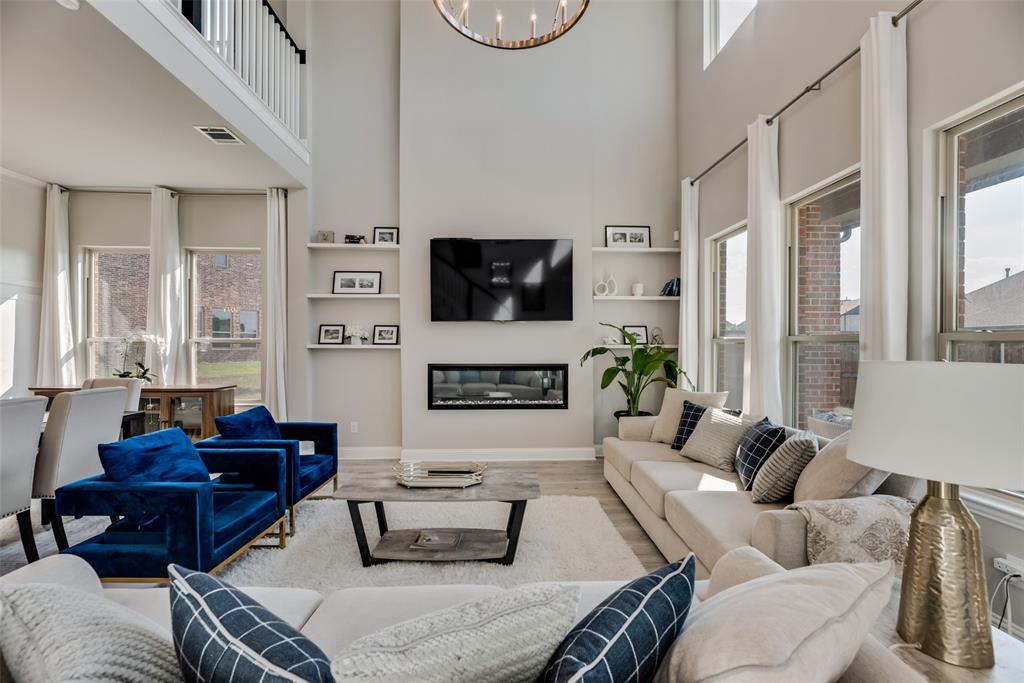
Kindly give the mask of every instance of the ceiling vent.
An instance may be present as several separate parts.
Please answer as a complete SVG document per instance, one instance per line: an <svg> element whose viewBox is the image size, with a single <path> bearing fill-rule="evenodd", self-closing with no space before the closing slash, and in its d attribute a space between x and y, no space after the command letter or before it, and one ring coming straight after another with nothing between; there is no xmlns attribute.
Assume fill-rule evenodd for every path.
<svg viewBox="0 0 1024 683"><path fill-rule="evenodd" d="M194 128L214 143L220 145L241 145L245 144L236 134L227 128L222 126L194 126Z"/></svg>

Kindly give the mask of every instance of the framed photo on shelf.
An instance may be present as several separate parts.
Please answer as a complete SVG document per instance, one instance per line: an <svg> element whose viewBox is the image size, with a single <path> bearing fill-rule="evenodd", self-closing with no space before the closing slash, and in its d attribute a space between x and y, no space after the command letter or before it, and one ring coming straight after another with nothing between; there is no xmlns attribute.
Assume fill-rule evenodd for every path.
<svg viewBox="0 0 1024 683"><path fill-rule="evenodd" d="M335 243L335 231L321 230L323 231L317 231L316 236L316 243Z"/></svg>
<svg viewBox="0 0 1024 683"><path fill-rule="evenodd" d="M381 285L382 275L381 271L334 271L332 291L333 294L381 294Z"/></svg>
<svg viewBox="0 0 1024 683"><path fill-rule="evenodd" d="M605 225L605 247L643 249L651 247L651 230L650 226L621 226Z"/></svg>
<svg viewBox="0 0 1024 683"><path fill-rule="evenodd" d="M319 328L318 343L322 345L343 345L345 336L345 324L321 324Z"/></svg>
<svg viewBox="0 0 1024 683"><path fill-rule="evenodd" d="M372 344L377 345L399 345L399 325L374 325L372 339Z"/></svg>
<svg viewBox="0 0 1024 683"><path fill-rule="evenodd" d="M373 243L378 244L399 245L399 227L374 227L373 232Z"/></svg>
<svg viewBox="0 0 1024 683"><path fill-rule="evenodd" d="M645 345L649 344L647 325L623 325L623 329L627 332L635 336L638 345Z"/></svg>

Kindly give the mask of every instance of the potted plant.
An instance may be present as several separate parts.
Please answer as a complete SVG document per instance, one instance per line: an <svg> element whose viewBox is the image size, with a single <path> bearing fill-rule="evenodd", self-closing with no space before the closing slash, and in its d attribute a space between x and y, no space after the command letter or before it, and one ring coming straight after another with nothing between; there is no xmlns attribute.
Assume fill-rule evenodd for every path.
<svg viewBox="0 0 1024 683"><path fill-rule="evenodd" d="M636 336L621 327L601 322L601 325L617 330L628 345L628 354L618 354L612 349L606 346L597 346L587 351L581 358L581 367L589 359L610 353L614 358L613 365L602 373L601 388L606 390L616 379L626 398L628 409L615 412L616 418L627 416L650 415L651 413L639 410L640 400L644 391L655 382L659 382L675 389L679 377L683 378L692 390L694 387L687 374L679 369L670 352L659 345L638 345ZM663 374L655 376L660 369Z"/></svg>
<svg viewBox="0 0 1024 683"><path fill-rule="evenodd" d="M120 339L120 348L122 360L121 369L113 373L114 377L140 379L150 383L154 380L150 369L141 362L136 362L134 368L128 369L128 358L132 344L139 342L159 344L157 336L138 330L132 330Z"/></svg>

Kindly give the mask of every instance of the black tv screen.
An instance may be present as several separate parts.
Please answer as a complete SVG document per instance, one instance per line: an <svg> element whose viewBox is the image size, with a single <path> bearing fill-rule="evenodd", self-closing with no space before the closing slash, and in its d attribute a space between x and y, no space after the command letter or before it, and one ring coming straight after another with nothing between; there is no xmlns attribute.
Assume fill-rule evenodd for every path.
<svg viewBox="0 0 1024 683"><path fill-rule="evenodd" d="M431 240L431 321L572 321L572 239L523 239L489 240L436 238Z"/></svg>

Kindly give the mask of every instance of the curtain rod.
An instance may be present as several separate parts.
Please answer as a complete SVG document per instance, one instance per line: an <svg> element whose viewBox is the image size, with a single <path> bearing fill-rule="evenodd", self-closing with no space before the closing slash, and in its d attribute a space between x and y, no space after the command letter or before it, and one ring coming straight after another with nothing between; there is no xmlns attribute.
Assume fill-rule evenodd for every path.
<svg viewBox="0 0 1024 683"><path fill-rule="evenodd" d="M75 187L64 188L67 192L88 193L115 194L141 194L148 195L152 193L149 189L139 189L133 188L113 189L76 188ZM252 196L265 197L267 192L254 192L250 191L242 192L185 192L172 190L172 195L199 196L236 197Z"/></svg>
<svg viewBox="0 0 1024 683"><path fill-rule="evenodd" d="M807 86L780 109L768 118L766 122L770 125L795 103L811 92L820 91L822 82L840 68L861 52L859 46ZM708 167L690 181L691 186L702 178L746 144L748 139L744 138L717 159ZM899 21L925 0L914 0L892 18L892 26L897 26Z"/></svg>

